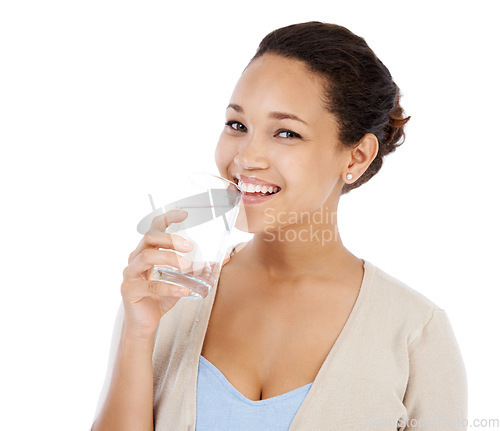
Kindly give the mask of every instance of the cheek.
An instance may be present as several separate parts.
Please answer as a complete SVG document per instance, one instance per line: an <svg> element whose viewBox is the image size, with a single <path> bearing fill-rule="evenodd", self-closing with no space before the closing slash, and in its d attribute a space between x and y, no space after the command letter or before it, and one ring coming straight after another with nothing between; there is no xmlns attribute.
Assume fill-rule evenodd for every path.
<svg viewBox="0 0 500 431"><path fill-rule="evenodd" d="M234 154L232 154L230 145L221 137L220 137L217 145L215 151L215 161L217 166L221 171L226 169L234 158Z"/></svg>
<svg viewBox="0 0 500 431"><path fill-rule="evenodd" d="M324 202L330 194L335 183L336 167L336 161L328 153L319 151L306 152L295 158L294 162L289 163L291 175L290 176L292 183L291 185L299 194L295 197L302 202Z"/></svg>

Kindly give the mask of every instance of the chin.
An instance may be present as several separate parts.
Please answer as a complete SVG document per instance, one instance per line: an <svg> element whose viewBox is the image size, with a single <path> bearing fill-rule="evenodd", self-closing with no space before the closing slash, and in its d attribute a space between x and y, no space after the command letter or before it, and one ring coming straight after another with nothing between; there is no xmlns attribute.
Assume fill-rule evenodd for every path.
<svg viewBox="0 0 500 431"><path fill-rule="evenodd" d="M235 224L235 228L243 232L254 234L261 234L274 232L277 228L277 227L268 223L266 224L262 216L247 217L247 213L242 209L239 213Z"/></svg>

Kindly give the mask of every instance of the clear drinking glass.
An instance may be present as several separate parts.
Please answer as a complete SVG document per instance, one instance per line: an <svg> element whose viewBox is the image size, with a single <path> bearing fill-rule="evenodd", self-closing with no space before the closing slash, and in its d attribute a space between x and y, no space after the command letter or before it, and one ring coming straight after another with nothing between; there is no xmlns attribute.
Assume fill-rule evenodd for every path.
<svg viewBox="0 0 500 431"><path fill-rule="evenodd" d="M185 210L188 214L184 221L173 223L164 232L181 236L191 242L194 246L191 252L182 252L182 255L191 261L191 266L187 268L179 268L168 265L155 265L153 275L154 279L181 286L191 288L191 295L182 298L191 299L202 299L207 296L218 280L229 242L230 235L233 230L241 205L242 193L238 186L233 182L218 176L203 172L191 173L181 188L178 200L155 211L141 221L144 226L151 222L152 218L160 213L175 209ZM181 253L173 248L174 253ZM141 223L137 228L140 232Z"/></svg>

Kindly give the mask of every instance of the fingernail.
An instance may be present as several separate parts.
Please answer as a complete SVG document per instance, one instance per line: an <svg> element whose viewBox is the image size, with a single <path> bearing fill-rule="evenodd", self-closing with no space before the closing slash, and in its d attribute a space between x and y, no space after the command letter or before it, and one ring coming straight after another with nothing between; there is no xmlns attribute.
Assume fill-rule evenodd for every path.
<svg viewBox="0 0 500 431"><path fill-rule="evenodd" d="M186 240L184 240L183 243L184 246L187 247L191 247L191 245L192 245L190 241Z"/></svg>

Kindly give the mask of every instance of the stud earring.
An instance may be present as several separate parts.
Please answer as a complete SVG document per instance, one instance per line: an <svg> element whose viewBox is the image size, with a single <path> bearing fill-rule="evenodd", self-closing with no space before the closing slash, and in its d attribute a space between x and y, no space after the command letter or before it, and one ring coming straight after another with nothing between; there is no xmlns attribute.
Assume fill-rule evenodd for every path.
<svg viewBox="0 0 500 431"><path fill-rule="evenodd" d="M349 172L346 176L348 180L351 180L353 177L354 176L350 173Z"/></svg>

